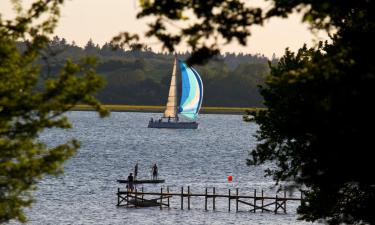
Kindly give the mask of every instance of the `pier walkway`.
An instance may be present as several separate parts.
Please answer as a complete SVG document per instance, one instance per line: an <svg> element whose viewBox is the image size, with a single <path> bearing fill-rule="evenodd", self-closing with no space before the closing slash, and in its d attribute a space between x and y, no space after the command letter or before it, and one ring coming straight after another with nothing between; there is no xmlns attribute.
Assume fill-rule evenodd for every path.
<svg viewBox="0 0 375 225"><path fill-rule="evenodd" d="M118 188L117 195L118 199L117 206L136 207L160 207L160 209L171 207L171 198L180 198L180 207L182 211L186 206L189 211L191 208L191 202L193 198L204 198L204 209L208 211L208 200L212 201L212 210L216 210L216 199L221 198L227 199L228 203L228 211L231 211L232 201L234 202L236 212L238 212L240 204L245 205L248 210L252 212L272 212L276 214L279 213L287 213L287 202L292 201L303 201L302 191L299 198L287 197L287 193L285 190L281 195L269 196L265 196L263 190L259 194L255 189L252 195L240 195L238 187L234 190L228 189L227 194L222 194L216 193L216 189L214 187L209 189L205 188L205 193L192 193L190 190L190 185L184 192L184 187L181 187L181 192L170 192L169 187L165 189L161 188L159 192L145 192L142 186L141 191L129 191L127 190L123 191Z"/></svg>

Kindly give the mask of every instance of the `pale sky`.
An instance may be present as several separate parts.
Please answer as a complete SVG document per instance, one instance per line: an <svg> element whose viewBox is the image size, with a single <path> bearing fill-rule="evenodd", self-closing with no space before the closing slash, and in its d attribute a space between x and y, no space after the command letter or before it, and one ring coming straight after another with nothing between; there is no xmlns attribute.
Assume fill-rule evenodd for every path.
<svg viewBox="0 0 375 225"><path fill-rule="evenodd" d="M136 14L140 9L136 0L66 0L63 7L59 24L55 32L56 35L66 38L70 42L74 40L79 46L84 46L90 38L96 43L100 45L110 41L112 37L123 31L135 32L141 34L147 29L147 21L152 21L152 17L145 20L136 20ZM307 24L301 24L301 15L293 14L290 18L286 19L275 18L265 23L263 27L255 27L251 29L252 34L248 41L247 46L243 47L234 42L226 46L222 46L222 52L241 52L254 54L259 53L269 57L275 52L278 57L282 56L286 47L290 47L290 49L295 51L305 43L312 47L317 40L324 40L328 37L323 33L318 35L313 35L308 28ZM12 12L10 0L0 0L0 12L5 18L9 18ZM145 40L146 44L156 51L160 50L160 45L154 40ZM182 46L177 49L183 51L188 50ZM256 3L262 5L261 0L255 0ZM23 2L27 3L31 0L24 0Z"/></svg>

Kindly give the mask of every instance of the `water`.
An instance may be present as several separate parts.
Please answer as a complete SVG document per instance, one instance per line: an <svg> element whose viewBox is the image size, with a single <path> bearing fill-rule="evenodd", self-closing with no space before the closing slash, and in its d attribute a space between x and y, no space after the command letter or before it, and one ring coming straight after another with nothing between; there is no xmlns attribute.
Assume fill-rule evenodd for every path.
<svg viewBox="0 0 375 225"><path fill-rule="evenodd" d="M75 156L65 164L65 173L58 177L47 177L39 185L39 189L34 195L37 201L27 213L30 224L178 224L306 224L296 221L295 209L299 202L287 202L288 213L276 215L272 213L251 213L244 205L240 205L241 212L236 213L234 200L232 204L232 211L228 212L227 199L217 199L215 211L204 211L204 198L191 198L191 210L180 210L180 199L176 197L171 201L172 209L147 208L135 209L116 206L117 200L116 192L118 187L125 188L116 182L117 179L125 179L137 161L139 165L139 178L149 178L152 163L157 163L159 168L159 176L167 181L163 184L148 184L143 187L148 191L160 191L160 187L170 186L172 191L180 191L181 186L191 186L191 192L203 193L206 187L216 187L218 193L228 194L228 188L240 188L240 194L252 194L254 189L264 189L268 195L275 195L272 179L263 177L263 172L266 167L250 167L246 165L247 153L257 144L253 135L258 127L254 124L242 122L241 116L227 115L201 115L199 130L189 130L150 129L146 127L150 116L157 118L160 114L113 112L109 118L99 119L94 112L70 112L69 116L74 124L74 128L68 132L52 130L44 133L41 138L49 145L55 145L72 137L80 139L82 146ZM227 175L233 175L233 182L228 184ZM212 208L211 200L208 206Z"/></svg>

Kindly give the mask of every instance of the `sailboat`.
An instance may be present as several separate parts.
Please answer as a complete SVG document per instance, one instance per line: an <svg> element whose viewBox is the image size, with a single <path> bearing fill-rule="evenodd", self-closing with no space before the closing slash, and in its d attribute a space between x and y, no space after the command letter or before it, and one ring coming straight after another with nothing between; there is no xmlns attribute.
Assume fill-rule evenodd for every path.
<svg viewBox="0 0 375 225"><path fill-rule="evenodd" d="M158 120L151 119L148 124L148 128L160 128L183 129L198 129L198 123L196 122L202 102L203 98L203 84L199 74L195 69L186 65L182 60L178 60L175 57L169 91L168 99L164 113L162 118ZM177 71L177 64L179 65L181 77L181 85L182 83L180 103L178 106L178 98L177 79L176 75Z"/></svg>

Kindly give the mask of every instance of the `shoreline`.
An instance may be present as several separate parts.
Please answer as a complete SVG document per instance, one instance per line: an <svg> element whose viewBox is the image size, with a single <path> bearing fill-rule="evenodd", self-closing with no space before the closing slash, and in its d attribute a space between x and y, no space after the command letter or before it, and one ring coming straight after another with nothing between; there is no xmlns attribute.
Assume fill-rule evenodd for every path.
<svg viewBox="0 0 375 225"><path fill-rule="evenodd" d="M112 112L133 112L156 113L161 113L165 110L165 106L156 106L134 105L102 105L108 110ZM245 114L246 111L256 111L264 109L265 108L251 107L202 107L200 111L200 114L222 114L237 115L241 115ZM93 111L92 107L91 107L87 105L77 105L70 111Z"/></svg>

